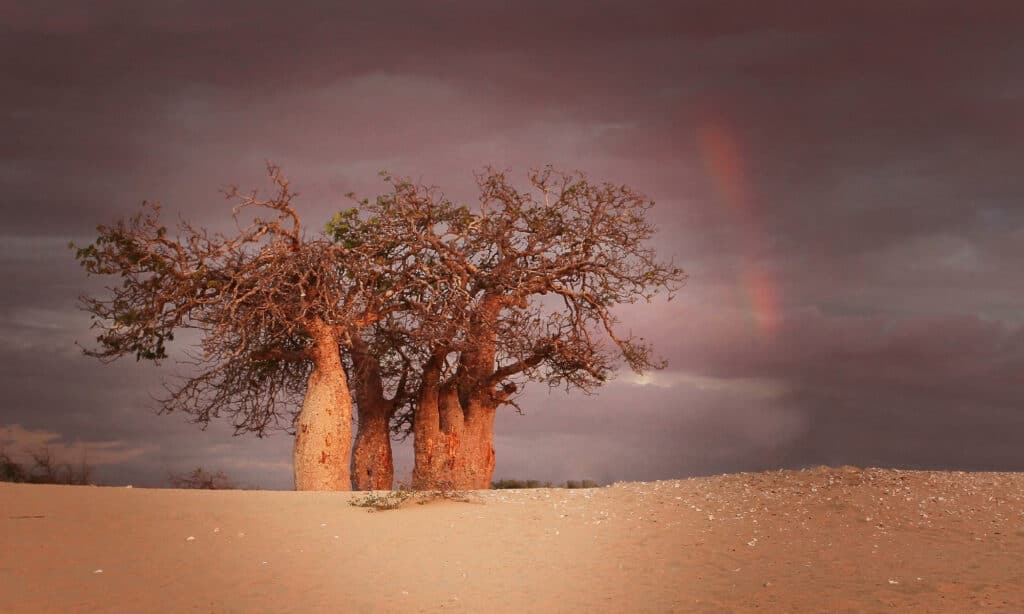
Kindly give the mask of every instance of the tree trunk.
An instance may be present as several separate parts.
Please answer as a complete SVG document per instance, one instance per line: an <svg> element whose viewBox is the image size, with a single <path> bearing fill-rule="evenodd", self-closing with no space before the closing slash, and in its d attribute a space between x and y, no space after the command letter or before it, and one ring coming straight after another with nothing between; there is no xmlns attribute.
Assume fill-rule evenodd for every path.
<svg viewBox="0 0 1024 614"><path fill-rule="evenodd" d="M437 370L424 369L420 393L414 416L414 435L415 461L412 486L417 489L489 489L494 468L493 427L496 404L491 400L493 391L489 379L494 369L496 346L493 329L498 317L508 298L497 292L488 292L480 300L471 319L468 334L474 345L461 353L456 374L448 383L440 384L440 365L444 358L440 353L434 357L432 368Z"/></svg>
<svg viewBox="0 0 1024 614"><path fill-rule="evenodd" d="M413 488L417 490L427 490L445 487L448 476L445 467L450 463L449 442L453 439L440 429L440 414L441 394L439 382L440 370L429 364L423 368L423 379L416 405L416 411L413 415L413 452L414 456L413 475ZM457 434L454 441L458 441Z"/></svg>
<svg viewBox="0 0 1024 614"><path fill-rule="evenodd" d="M314 368L308 379L306 395L297 422L293 456L295 490L350 490L349 460L351 449L352 402L345 372L341 363L338 341L332 329L319 319L307 327L314 341L313 354Z"/></svg>
<svg viewBox="0 0 1024 614"><path fill-rule="evenodd" d="M384 397L384 388L380 362L363 340L357 334L351 338L351 355L353 366L352 387L356 401L358 429L352 457L352 483L355 490L391 490L394 472L390 434L390 421L396 409L395 402Z"/></svg>
<svg viewBox="0 0 1024 614"><path fill-rule="evenodd" d="M352 482L354 490L388 490L392 488L394 472L390 434L390 421L393 411L392 403L374 404L360 401L358 408L358 429L352 456Z"/></svg>
<svg viewBox="0 0 1024 614"><path fill-rule="evenodd" d="M496 460L493 443L494 437L494 423L496 408L489 405L476 405L475 403L470 406L465 425L465 429L459 457L456 464L462 483L467 484L461 488L474 489L490 489Z"/></svg>
<svg viewBox="0 0 1024 614"><path fill-rule="evenodd" d="M493 443L493 427L495 408L471 401L468 412L463 409L455 390L443 388L435 394L419 400L414 420L414 438L415 462L413 474L413 488L419 490L469 490L490 488L495 462Z"/></svg>

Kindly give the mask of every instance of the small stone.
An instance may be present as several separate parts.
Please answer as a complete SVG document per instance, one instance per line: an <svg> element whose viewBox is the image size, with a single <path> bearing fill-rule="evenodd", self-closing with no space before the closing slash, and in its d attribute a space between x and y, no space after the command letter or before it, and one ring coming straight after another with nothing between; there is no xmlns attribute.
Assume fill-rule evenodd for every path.
<svg viewBox="0 0 1024 614"><path fill-rule="evenodd" d="M195 537L194 536L190 536L186 538L186 541L194 541L195 539Z"/></svg>

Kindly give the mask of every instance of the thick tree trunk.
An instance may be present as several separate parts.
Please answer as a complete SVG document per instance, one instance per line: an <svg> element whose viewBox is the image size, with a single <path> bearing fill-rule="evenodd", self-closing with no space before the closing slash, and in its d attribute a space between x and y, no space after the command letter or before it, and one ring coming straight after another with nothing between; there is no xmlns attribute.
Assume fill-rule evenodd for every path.
<svg viewBox="0 0 1024 614"><path fill-rule="evenodd" d="M413 488L417 490L444 489L456 488L452 475L462 433L462 415L454 391L448 388L442 389L435 383L425 382L420 392L415 412L413 425L414 449ZM441 414L445 414L445 421L442 429ZM428 371L424 369L424 379L428 378Z"/></svg>
<svg viewBox="0 0 1024 614"><path fill-rule="evenodd" d="M352 456L352 485L355 490L391 490L394 472L390 434L390 421L396 409L394 402L385 398L380 363L360 337L353 335L351 356L353 365L352 386L356 398L358 429Z"/></svg>
<svg viewBox="0 0 1024 614"><path fill-rule="evenodd" d="M360 401L358 408L358 430L352 456L352 485L355 490L391 490L394 474L390 431L390 421L393 411L391 403L373 404Z"/></svg>
<svg viewBox="0 0 1024 614"><path fill-rule="evenodd" d="M495 465L495 452L493 444L494 434L494 420L496 411L495 407L471 404L465 423L464 432L455 466L457 481L463 484L462 489L490 489Z"/></svg>
<svg viewBox="0 0 1024 614"><path fill-rule="evenodd" d="M445 388L432 395L420 399L414 419L414 442L415 462L413 474L413 488L420 490L444 489L457 490L489 489L495 463L493 443L493 427L495 408L470 402L469 412L464 411L457 394L451 389Z"/></svg>
<svg viewBox="0 0 1024 614"><path fill-rule="evenodd" d="M293 456L295 490L350 490L349 466L351 447L352 402L346 376L340 360L338 341L332 329L319 319L309 326L309 332L314 341L313 354L314 369L308 378L306 395L297 422Z"/></svg>
<svg viewBox="0 0 1024 614"><path fill-rule="evenodd" d="M413 475L413 486L417 489L489 489L494 468L493 427L496 404L490 400L493 392L490 377L495 365L496 342L494 338L494 325L508 297L496 292L484 294L477 306L469 327L468 336L473 342L472 347L462 352L455 376L445 385L439 384L442 355L435 356L436 371L425 369L414 420L415 465Z"/></svg>

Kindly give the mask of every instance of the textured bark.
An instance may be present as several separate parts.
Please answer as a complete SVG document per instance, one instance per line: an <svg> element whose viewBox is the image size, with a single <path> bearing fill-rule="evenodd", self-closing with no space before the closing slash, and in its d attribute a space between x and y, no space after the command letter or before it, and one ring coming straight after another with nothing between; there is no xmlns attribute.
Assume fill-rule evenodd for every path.
<svg viewBox="0 0 1024 614"><path fill-rule="evenodd" d="M413 418L414 454L413 489L429 489L433 477L437 472L436 463L440 462L440 458L436 453L438 449L440 435L438 402L440 370L438 366L440 360L436 357L424 366L421 384L416 401L416 407Z"/></svg>
<svg viewBox="0 0 1024 614"><path fill-rule="evenodd" d="M440 371L431 365L425 368L413 425L415 457L413 487L417 489L489 489L494 468L493 427L496 408L490 382L494 367L496 349L494 326L506 298L498 294L486 294L482 298L470 324L469 337L478 341L473 348L462 353L457 372L449 382L440 383ZM440 365L439 354L434 363Z"/></svg>
<svg viewBox="0 0 1024 614"><path fill-rule="evenodd" d="M421 389L414 417L414 453L413 488L419 490L456 488L454 471L462 434L461 408L457 404L457 398L451 389L442 387L435 383L424 384ZM442 429L441 414L446 415ZM425 370L425 376L429 370Z"/></svg>
<svg viewBox="0 0 1024 614"><path fill-rule="evenodd" d="M472 489L489 489L493 475L495 464L495 452L493 444L494 434L494 421L496 408L492 406L471 404L465 423L463 436L455 469L457 481L464 485L459 488Z"/></svg>
<svg viewBox="0 0 1024 614"><path fill-rule="evenodd" d="M360 402L358 409L358 427L356 439L352 454L352 484L354 490L391 490L393 483L394 469L389 425L393 411L390 403L374 407Z"/></svg>
<svg viewBox="0 0 1024 614"><path fill-rule="evenodd" d="M469 490L490 488L495 462L493 443L493 430L495 407L472 401L464 408L457 393L450 387L422 390L414 420L414 446L415 462L413 474L413 488L418 490L439 489Z"/></svg>
<svg viewBox="0 0 1024 614"><path fill-rule="evenodd" d="M388 490L392 488L394 471L390 433L390 422L396 410L394 401L385 397L380 361L359 337L352 337L353 391L357 404L358 429L352 455L352 485L355 490Z"/></svg>
<svg viewBox="0 0 1024 614"><path fill-rule="evenodd" d="M349 460L351 448L352 403L345 373L341 363L337 338L329 326L318 320L309 325L309 332L314 341L313 356L314 368L308 379L306 396L297 423L293 457L295 485L296 490L350 490Z"/></svg>

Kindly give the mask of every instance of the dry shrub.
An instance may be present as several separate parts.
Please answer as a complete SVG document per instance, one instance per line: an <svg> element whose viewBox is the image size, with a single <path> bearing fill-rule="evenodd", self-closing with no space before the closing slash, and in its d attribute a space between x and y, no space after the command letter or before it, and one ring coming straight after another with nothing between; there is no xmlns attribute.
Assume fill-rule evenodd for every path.
<svg viewBox="0 0 1024 614"><path fill-rule="evenodd" d="M78 467L66 462L58 462L52 455L48 448L44 448L32 454L32 466L28 468L16 461L4 451L0 449L0 481L41 484L53 484L86 485L91 484L94 468L86 462L84 456Z"/></svg>
<svg viewBox="0 0 1024 614"><path fill-rule="evenodd" d="M222 471L218 471L214 473L210 473L201 467L197 467L192 471L186 474L169 474L168 481L173 488L184 489L229 490L240 488Z"/></svg>
<svg viewBox="0 0 1024 614"><path fill-rule="evenodd" d="M372 491L349 501L352 506L368 508L368 511L383 511L397 509L413 504L421 505L437 501L471 502L467 495L464 491L453 488L449 482L442 482L438 484L437 488L428 490L412 490L408 483L400 482L398 490L388 491Z"/></svg>

